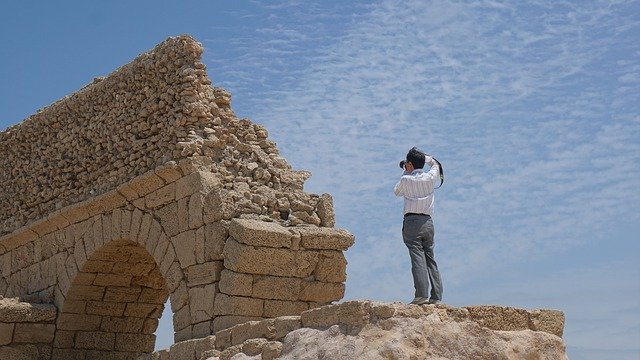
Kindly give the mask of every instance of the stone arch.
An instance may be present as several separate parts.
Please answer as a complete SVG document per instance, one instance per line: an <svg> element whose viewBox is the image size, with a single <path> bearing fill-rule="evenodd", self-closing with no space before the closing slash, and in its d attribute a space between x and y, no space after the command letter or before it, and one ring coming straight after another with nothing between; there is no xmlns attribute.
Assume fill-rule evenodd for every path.
<svg viewBox="0 0 640 360"><path fill-rule="evenodd" d="M347 264L343 252L353 244L353 235L336 228L331 196L306 193L302 187L310 173L293 169L278 151L265 128L246 119L238 119L230 107L231 97L224 89L213 87L201 60L202 46L188 36L171 38L121 68L29 117L22 123L0 133L0 295L34 303L54 303L60 313L55 324L46 323L47 329L72 322L67 314L86 313L88 300L103 305L116 295L108 287L141 288L137 299L164 281L165 296L170 296L176 341L204 337L245 321L293 315L343 298ZM101 317L99 328L71 329L60 326L53 342L46 336L33 341L62 351L76 345L79 335L80 358L96 351L118 350L117 334L91 340L91 332L103 332ZM134 275L115 271L116 266L98 271L99 260L128 253L125 265L155 263L148 273L134 282ZM123 305L113 305L118 316ZM123 319L132 300L124 305Z"/></svg>
<svg viewBox="0 0 640 360"><path fill-rule="evenodd" d="M116 209L112 212L96 216L79 225L83 234L77 237L73 246L74 251L67 259L67 275L71 274L68 287L59 289L61 295L57 299L59 312L57 317L53 353L54 357L105 358L109 356L131 358L153 351L155 342L155 332L166 301L172 294L172 303L188 309L188 299L181 298L183 292L177 295L175 290L185 283L174 249L158 220L150 214L141 211ZM75 262L77 268L70 266Z"/></svg>

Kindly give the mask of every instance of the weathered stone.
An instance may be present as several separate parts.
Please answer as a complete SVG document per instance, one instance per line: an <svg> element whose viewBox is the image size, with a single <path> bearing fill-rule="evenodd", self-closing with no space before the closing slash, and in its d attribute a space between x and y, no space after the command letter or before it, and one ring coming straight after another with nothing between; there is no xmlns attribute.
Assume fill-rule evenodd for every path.
<svg viewBox="0 0 640 360"><path fill-rule="evenodd" d="M248 246L240 243L230 238L226 242L224 250L224 264L226 268L238 272L263 275L289 276L305 278L311 275L318 261L318 256L317 252L305 251L294 252L286 249L279 249L273 248Z"/></svg>
<svg viewBox="0 0 640 360"><path fill-rule="evenodd" d="M187 284L189 287L193 286L209 284L218 281L220 278L220 274L223 268L223 261L212 261L203 264L199 264L193 265L189 267L185 270L185 274L187 279Z"/></svg>
<svg viewBox="0 0 640 360"><path fill-rule="evenodd" d="M257 317L262 316L264 300L245 297L229 296L221 293L216 296L214 307L214 315L228 315L253 316Z"/></svg>
<svg viewBox="0 0 640 360"><path fill-rule="evenodd" d="M247 274L237 273L226 269L222 270L219 285L220 292L228 295L247 296L252 296L252 290L253 276Z"/></svg>
<svg viewBox="0 0 640 360"><path fill-rule="evenodd" d="M236 241L249 245L258 246L262 246L278 248L283 247L287 248L291 246L291 233L277 223L260 221L245 219L233 219L230 224L229 233Z"/></svg>
<svg viewBox="0 0 640 360"><path fill-rule="evenodd" d="M11 343L13 338L13 333L15 324L11 323L6 323L0 322L0 346L6 345Z"/></svg>
<svg viewBox="0 0 640 360"><path fill-rule="evenodd" d="M345 230L341 229L305 226L306 227L297 227L292 230L300 234L301 238L301 247L308 249L317 249L340 250L344 251L354 244L354 236Z"/></svg>
<svg viewBox="0 0 640 360"><path fill-rule="evenodd" d="M264 276L254 276L252 291L252 296L258 298L266 299L289 300L296 300L299 298L300 288L302 280L299 278Z"/></svg>
<svg viewBox="0 0 640 360"><path fill-rule="evenodd" d="M264 307L264 317L277 317L284 316L299 315L303 312L309 309L309 303L301 301L292 301L270 300L265 300Z"/></svg>
<svg viewBox="0 0 640 360"><path fill-rule="evenodd" d="M346 281L346 270L347 262L344 254L340 251L332 251L329 250L320 252L317 266L313 273L316 280L326 282L334 282L338 283Z"/></svg>
<svg viewBox="0 0 640 360"><path fill-rule="evenodd" d="M223 251L225 242L228 237L228 225L222 222L215 222L206 225L204 231L205 238L204 249L204 261L215 260L224 260Z"/></svg>

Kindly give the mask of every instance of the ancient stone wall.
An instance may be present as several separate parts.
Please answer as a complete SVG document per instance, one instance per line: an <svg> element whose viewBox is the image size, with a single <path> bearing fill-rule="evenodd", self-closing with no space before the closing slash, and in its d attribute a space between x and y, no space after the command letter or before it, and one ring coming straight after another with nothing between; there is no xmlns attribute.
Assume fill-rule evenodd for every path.
<svg viewBox="0 0 640 360"><path fill-rule="evenodd" d="M38 304L31 304L0 296L0 359L50 359L55 330L55 322L57 311L54 305Z"/></svg>
<svg viewBox="0 0 640 360"><path fill-rule="evenodd" d="M114 189L120 184L168 162L195 156L205 157L205 166L220 176L224 186L247 212L279 215L280 211L296 212L298 221L320 224L320 220L314 210L319 198L302 193L302 183L309 174L294 171L278 153L265 128L246 120L237 119L230 108L230 94L219 88L213 88L200 58L203 48L189 36L169 39L106 77L96 80L79 91L41 110L24 121L0 133L0 235L15 230L56 210Z"/></svg>
<svg viewBox="0 0 640 360"><path fill-rule="evenodd" d="M236 324L284 315L296 315L343 298L347 264L343 253L355 240L346 230L335 229L331 196L304 193L303 184L309 173L292 170L268 138L265 128L235 117L229 106L229 95L222 90L211 88L199 58L202 48L192 39L185 36L170 39L107 77L62 100L1 134L0 217L5 224L0 230L0 295L34 303L52 303L57 307L50 344L52 358L135 358L154 349L156 327L166 301L170 299L176 341L205 337ZM16 336L0 348L16 348Z"/></svg>

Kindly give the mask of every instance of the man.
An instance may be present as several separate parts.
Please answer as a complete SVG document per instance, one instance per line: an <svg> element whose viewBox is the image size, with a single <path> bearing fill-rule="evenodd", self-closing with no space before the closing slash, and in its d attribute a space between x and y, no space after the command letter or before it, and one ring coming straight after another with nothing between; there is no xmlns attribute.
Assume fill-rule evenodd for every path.
<svg viewBox="0 0 640 360"><path fill-rule="evenodd" d="M395 196L404 196L404 203L403 240L409 251L415 290L415 297L411 303L419 305L426 304L435 304L440 302L442 298L442 283L434 256L434 230L432 218L434 207L434 190L439 174L439 166L435 160L414 147L407 153L404 163L404 172L400 180L395 186L394 190ZM423 168L426 163L431 168L426 173ZM429 295L429 285L431 285L430 298Z"/></svg>

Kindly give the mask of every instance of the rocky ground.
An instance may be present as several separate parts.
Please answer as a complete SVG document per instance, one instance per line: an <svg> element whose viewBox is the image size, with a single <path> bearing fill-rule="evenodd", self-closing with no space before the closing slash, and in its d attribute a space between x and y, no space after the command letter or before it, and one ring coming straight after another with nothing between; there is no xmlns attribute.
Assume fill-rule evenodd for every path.
<svg viewBox="0 0 640 360"><path fill-rule="evenodd" d="M274 359L531 359L566 359L565 345L561 337L564 326L564 314L554 310L539 310L529 311L510 307L490 306L474 306L459 308L443 305L411 305L365 301L352 301L341 304L326 306L304 312L301 316L292 316L246 323L219 332L214 336L175 344L169 349L146 355L146 359L205 359L209 360Z"/></svg>

